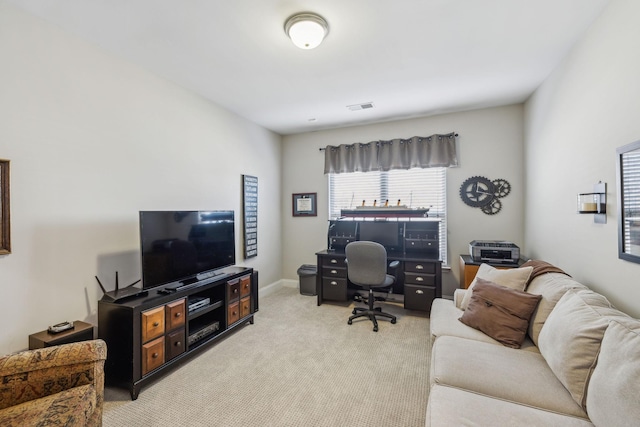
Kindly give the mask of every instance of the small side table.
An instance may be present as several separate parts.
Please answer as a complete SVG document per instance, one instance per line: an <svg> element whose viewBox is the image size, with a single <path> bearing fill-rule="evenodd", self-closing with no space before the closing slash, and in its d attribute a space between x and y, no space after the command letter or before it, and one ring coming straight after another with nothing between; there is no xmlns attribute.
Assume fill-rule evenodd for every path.
<svg viewBox="0 0 640 427"><path fill-rule="evenodd" d="M55 334L51 334L46 330L33 334L29 335L29 350L53 346L57 345L94 339L94 326L88 323L80 321L73 321L74 328L66 331Z"/></svg>
<svg viewBox="0 0 640 427"><path fill-rule="evenodd" d="M482 262L474 261L470 255L460 255L460 288L467 289L475 277ZM498 269L505 269L518 268L527 261L524 259L520 258L518 263L509 264L501 263L486 263Z"/></svg>

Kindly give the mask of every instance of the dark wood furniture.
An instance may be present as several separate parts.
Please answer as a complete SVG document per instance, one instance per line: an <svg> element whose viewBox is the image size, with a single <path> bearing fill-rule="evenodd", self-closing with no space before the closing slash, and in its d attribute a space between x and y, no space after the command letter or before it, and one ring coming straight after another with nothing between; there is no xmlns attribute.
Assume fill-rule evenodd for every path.
<svg viewBox="0 0 640 427"><path fill-rule="evenodd" d="M74 328L69 330L54 334L50 333L46 330L33 334L29 335L29 349L31 350L75 342L90 340L94 339L94 326L88 323L80 321L73 321Z"/></svg>
<svg viewBox="0 0 640 427"><path fill-rule="evenodd" d="M475 277L479 268L482 263L488 264L498 269L506 269L517 268L527 261L521 257L517 263L497 263L474 261L470 255L460 255L459 263L460 269L460 276L459 280L461 289L467 289Z"/></svg>
<svg viewBox="0 0 640 427"><path fill-rule="evenodd" d="M406 309L430 312L431 304L434 299L442 296L441 260L422 256L418 252L401 253L387 252L387 258L388 262L399 261L399 267L388 272L396 277L396 281L393 287L393 294L404 294L404 308ZM350 292L354 292L359 288L349 282L347 276L346 257L344 251L334 251L330 252L325 250L317 253L317 275L316 279L317 305L321 305L325 300L336 301L348 301Z"/></svg>
<svg viewBox="0 0 640 427"><path fill-rule="evenodd" d="M328 240L329 249L317 253L317 268L316 283L318 306L325 300L348 301L350 292L355 293L356 286L348 281L345 260L344 248L351 242L363 240L373 240L382 244L387 251L388 262L399 261L399 267L387 273L394 275L396 280L392 290L393 294L404 294L404 308L429 312L434 299L442 296L441 260L439 258L439 235L440 221L436 219L403 219L395 215L389 215L383 219L342 219L329 221Z"/></svg>
<svg viewBox="0 0 640 427"><path fill-rule="evenodd" d="M108 355L105 365L105 382L110 385L126 386L130 391L132 400L136 400L142 386L163 374L170 368L209 347L239 327L254 322L254 314L258 309L258 284L257 273L250 268L230 267L222 270L223 274L209 278L180 290L168 292L162 287L150 290L148 295L115 302L100 300L98 306L98 336L107 343ZM189 309L196 301L201 304L197 309Z"/></svg>

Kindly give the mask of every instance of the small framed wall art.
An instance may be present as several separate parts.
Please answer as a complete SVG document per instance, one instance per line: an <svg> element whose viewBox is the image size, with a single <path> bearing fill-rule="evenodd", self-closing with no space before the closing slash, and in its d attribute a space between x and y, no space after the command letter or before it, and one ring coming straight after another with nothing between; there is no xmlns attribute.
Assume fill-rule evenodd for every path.
<svg viewBox="0 0 640 427"><path fill-rule="evenodd" d="M292 196L292 214L294 217L307 216L317 216L317 193L294 193Z"/></svg>

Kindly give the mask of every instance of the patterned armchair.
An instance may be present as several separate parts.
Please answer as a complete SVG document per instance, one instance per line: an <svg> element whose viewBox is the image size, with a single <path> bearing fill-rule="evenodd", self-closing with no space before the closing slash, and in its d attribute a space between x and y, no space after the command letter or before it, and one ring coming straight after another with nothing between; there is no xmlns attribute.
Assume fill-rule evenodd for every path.
<svg viewBox="0 0 640 427"><path fill-rule="evenodd" d="M104 394L104 362L106 358L106 343L100 339L26 351L6 356L0 358L0 426L30 426L53 425L76 426L101 426Z"/></svg>

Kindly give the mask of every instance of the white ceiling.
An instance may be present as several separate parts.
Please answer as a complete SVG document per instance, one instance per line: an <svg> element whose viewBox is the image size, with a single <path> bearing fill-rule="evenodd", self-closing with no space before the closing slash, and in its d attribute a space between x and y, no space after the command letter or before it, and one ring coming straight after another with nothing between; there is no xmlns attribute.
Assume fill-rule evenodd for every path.
<svg viewBox="0 0 640 427"><path fill-rule="evenodd" d="M41 17L123 58L184 87L280 135L523 102L559 63L610 0L188 0L7 0L19 7ZM283 32L286 17L303 10L321 14L329 23L330 33L322 45L314 50L302 50L295 47ZM348 104L374 103L374 109L349 111Z"/></svg>

